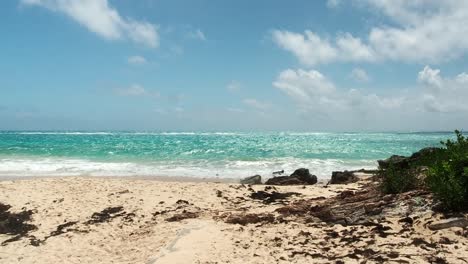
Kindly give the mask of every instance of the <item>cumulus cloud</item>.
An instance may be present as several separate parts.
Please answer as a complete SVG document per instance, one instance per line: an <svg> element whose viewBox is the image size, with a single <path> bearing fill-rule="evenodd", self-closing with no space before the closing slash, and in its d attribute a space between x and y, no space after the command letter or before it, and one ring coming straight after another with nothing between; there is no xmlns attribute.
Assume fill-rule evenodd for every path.
<svg viewBox="0 0 468 264"><path fill-rule="evenodd" d="M438 69L433 69L428 66L425 66L423 70L418 73L418 81L421 83L426 84L431 86L440 87L442 86L442 79L440 75L440 70Z"/></svg>
<svg viewBox="0 0 468 264"><path fill-rule="evenodd" d="M417 79L420 85L408 91L402 89L394 91L392 96L370 92L358 89L351 89L344 87L338 87L330 80L318 71L312 70L307 71L302 69L288 69L280 73L272 85L280 90L295 103L297 110L305 116L326 120L330 122L374 122L379 125L383 125L388 120L392 119L394 123L390 127L397 126L401 128L404 123L409 126L418 122L426 122L431 124L436 120L434 116L428 113L450 114L450 118L456 116L457 120L467 120L468 114L468 77L468 73L461 73L452 78L444 78L439 70L425 66L417 75Z"/></svg>
<svg viewBox="0 0 468 264"><path fill-rule="evenodd" d="M330 97L334 97L335 85L319 72L314 70L308 71L300 69L296 70L288 69L279 74L278 79L272 84L276 87L281 90L301 105L304 106L311 102L324 101L329 101Z"/></svg>
<svg viewBox="0 0 468 264"><path fill-rule="evenodd" d="M363 38L354 37L349 33L340 34L334 39L327 38L307 30L303 33L292 32L283 30L274 30L272 36L274 42L297 57L300 62L306 65L313 65L338 61L372 62L384 60L437 63L456 58L468 52L468 27L464 26L468 23L468 1L449 0L443 1L429 0L425 1L385 0L354 0L360 4L354 6L363 6L378 15L384 15L391 23L375 26L371 28L367 35Z"/></svg>
<svg viewBox="0 0 468 264"><path fill-rule="evenodd" d="M300 62L306 65L314 65L322 63L327 63L337 61L372 61L377 60L373 50L362 43L361 39L353 37L350 33L343 34L338 36L333 40L322 38L313 32L307 30L303 33L296 33L284 30L273 30L273 38L274 42L284 49L292 53L298 58Z"/></svg>
<svg viewBox="0 0 468 264"><path fill-rule="evenodd" d="M445 78L441 75L441 71L438 69L433 69L426 65L418 74L418 82L420 82L423 87L423 108L430 112L455 112L460 111L464 112L468 111L468 106L466 102L468 101L468 74L464 72L459 74L453 78Z"/></svg>
<svg viewBox="0 0 468 264"><path fill-rule="evenodd" d="M143 65L147 63L147 61L144 57L136 55L134 56L130 56L127 61L128 61L129 64L134 65Z"/></svg>
<svg viewBox="0 0 468 264"><path fill-rule="evenodd" d="M305 31L304 34L296 33L283 30L273 30L273 40L282 48L293 53L303 64L312 65L319 63L326 63L335 60L338 56L337 51L330 43L327 39L323 39L311 31Z"/></svg>
<svg viewBox="0 0 468 264"><path fill-rule="evenodd" d="M159 36L156 25L143 21L139 21L129 18L123 18L116 9L110 6L107 0L21 0L22 4L30 6L39 6L64 14L96 34L106 39L113 40L126 38L138 43L154 48L159 46Z"/></svg>
<svg viewBox="0 0 468 264"><path fill-rule="evenodd" d="M337 89L333 83L321 73L315 70L308 71L301 69L294 70L288 69L280 73L273 85L282 91L293 100L301 111L318 114L319 113L323 116L338 112L348 112L362 109L364 106L369 108L373 107L390 108L398 104L398 99L390 98L381 98L374 94L363 94L359 90L353 89L346 91Z"/></svg>
<svg viewBox="0 0 468 264"><path fill-rule="evenodd" d="M356 81L361 82L368 82L370 81L370 77L369 76L365 70L360 68L354 68L351 72L350 76Z"/></svg>

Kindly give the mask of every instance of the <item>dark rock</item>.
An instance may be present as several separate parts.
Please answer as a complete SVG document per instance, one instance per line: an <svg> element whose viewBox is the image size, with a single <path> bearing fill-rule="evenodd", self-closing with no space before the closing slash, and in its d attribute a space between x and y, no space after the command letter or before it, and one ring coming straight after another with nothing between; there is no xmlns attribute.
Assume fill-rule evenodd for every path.
<svg viewBox="0 0 468 264"><path fill-rule="evenodd" d="M431 155L432 155L437 152L441 148L432 147L428 147L422 149L417 152L413 153L409 158L412 162L418 161L422 159L424 159Z"/></svg>
<svg viewBox="0 0 468 264"><path fill-rule="evenodd" d="M178 214L176 214L166 219L165 220L169 222L173 222L180 221L186 219L198 218L199 217L199 213L195 212L190 212L186 211Z"/></svg>
<svg viewBox="0 0 468 264"><path fill-rule="evenodd" d="M378 160L379 167L382 169L388 169L391 163L396 169L405 169L409 168L411 164L420 165L423 163L431 162L430 161L435 153L441 149L433 147L428 147L420 150L414 153L409 157L394 155L387 159L383 160Z"/></svg>
<svg viewBox="0 0 468 264"><path fill-rule="evenodd" d="M281 176L268 179L265 184L270 185L309 185L316 184L318 180L316 176L311 174L310 174L309 170L304 168L301 168L294 171L294 173L289 176Z"/></svg>
<svg viewBox="0 0 468 264"><path fill-rule="evenodd" d="M297 196L301 194L296 192L291 192L281 193L273 191L274 192L270 193L263 191L256 191L258 192L253 192L250 196L250 198L257 200L262 200L264 204L269 204L278 201L282 201L292 196Z"/></svg>
<svg viewBox="0 0 468 264"><path fill-rule="evenodd" d="M260 175L256 175L248 177L240 180L240 183L243 184L248 184L253 185L258 184L262 184L261 177Z"/></svg>
<svg viewBox="0 0 468 264"><path fill-rule="evenodd" d="M233 224L238 224L243 225L261 223L271 223L275 221L275 218L273 214L263 213L265 214L233 214L229 215L225 221L226 223Z"/></svg>
<svg viewBox="0 0 468 264"><path fill-rule="evenodd" d="M392 155L391 157L384 160L378 160L378 164L381 169L388 169L390 166L391 165L398 169L410 168L409 167L409 160L407 157L396 155Z"/></svg>
<svg viewBox="0 0 468 264"><path fill-rule="evenodd" d="M342 171L344 172L339 171L336 171L332 172L332 177L329 183L330 184L344 184L356 182L358 179L354 174L353 172L349 171Z"/></svg>
<svg viewBox="0 0 468 264"><path fill-rule="evenodd" d="M464 228L468 226L468 220L462 217L458 218L452 218L440 221L436 223L429 225L429 229L434 230L439 230L453 227L457 227Z"/></svg>

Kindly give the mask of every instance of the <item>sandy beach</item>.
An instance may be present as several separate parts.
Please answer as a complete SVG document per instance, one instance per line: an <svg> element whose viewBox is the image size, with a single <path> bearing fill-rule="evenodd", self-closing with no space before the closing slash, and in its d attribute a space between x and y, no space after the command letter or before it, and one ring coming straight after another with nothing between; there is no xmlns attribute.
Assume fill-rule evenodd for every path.
<svg viewBox="0 0 468 264"><path fill-rule="evenodd" d="M384 198L399 206L389 206L383 219L370 219L376 224L344 224L337 221L324 221L319 215L295 214L291 208L305 201L318 204L328 200L353 199L347 196L357 196L373 182L367 175L360 175L361 180L356 183L326 186L323 182L309 186L276 186L254 185L250 186L226 182L207 182L155 180L132 178L108 178L86 177L9 179L0 180L0 202L11 206L8 212L32 211L29 223L35 227L13 240L14 235L0 234L0 263L7 263L355 263L468 263L468 241L466 228L454 227L432 231L429 224L438 222L443 216L425 207L420 199L428 199L405 194Z"/></svg>

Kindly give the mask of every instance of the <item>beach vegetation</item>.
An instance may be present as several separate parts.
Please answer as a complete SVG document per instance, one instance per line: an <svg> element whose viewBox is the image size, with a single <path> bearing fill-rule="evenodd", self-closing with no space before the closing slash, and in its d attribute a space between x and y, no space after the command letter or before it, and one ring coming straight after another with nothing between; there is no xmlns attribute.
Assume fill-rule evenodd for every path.
<svg viewBox="0 0 468 264"><path fill-rule="evenodd" d="M394 164L390 164L389 167L384 170L382 169L379 170L379 175L382 181L381 186L383 193L393 194L400 193L408 191L415 189L418 185L418 180L413 170L396 166Z"/></svg>
<svg viewBox="0 0 468 264"><path fill-rule="evenodd" d="M459 131L455 130L456 140L448 140L444 142L441 142L444 147L442 152L437 155L433 160L433 162L429 167L429 172L426 178L426 183L428 187L433 193L436 199L440 201L442 206L446 209L451 210L457 210L468 209L468 139Z"/></svg>

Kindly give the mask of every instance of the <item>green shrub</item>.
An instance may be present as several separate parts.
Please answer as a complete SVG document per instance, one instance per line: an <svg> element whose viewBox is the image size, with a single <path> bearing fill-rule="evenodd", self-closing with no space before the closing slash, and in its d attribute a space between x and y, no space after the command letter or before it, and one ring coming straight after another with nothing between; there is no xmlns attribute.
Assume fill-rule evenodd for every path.
<svg viewBox="0 0 468 264"><path fill-rule="evenodd" d="M381 186L383 193L392 193L392 194L405 192L414 189L418 186L418 180L416 174L414 170L404 168L400 168L392 164L385 170L380 170L379 174L382 180Z"/></svg>
<svg viewBox="0 0 468 264"><path fill-rule="evenodd" d="M461 131L455 130L456 141L448 140L445 142L441 142L445 147L435 160L429 167L429 173L426 179L427 185L434 194L435 197L441 202L445 209L454 210L468 209L468 139L462 135Z"/></svg>

